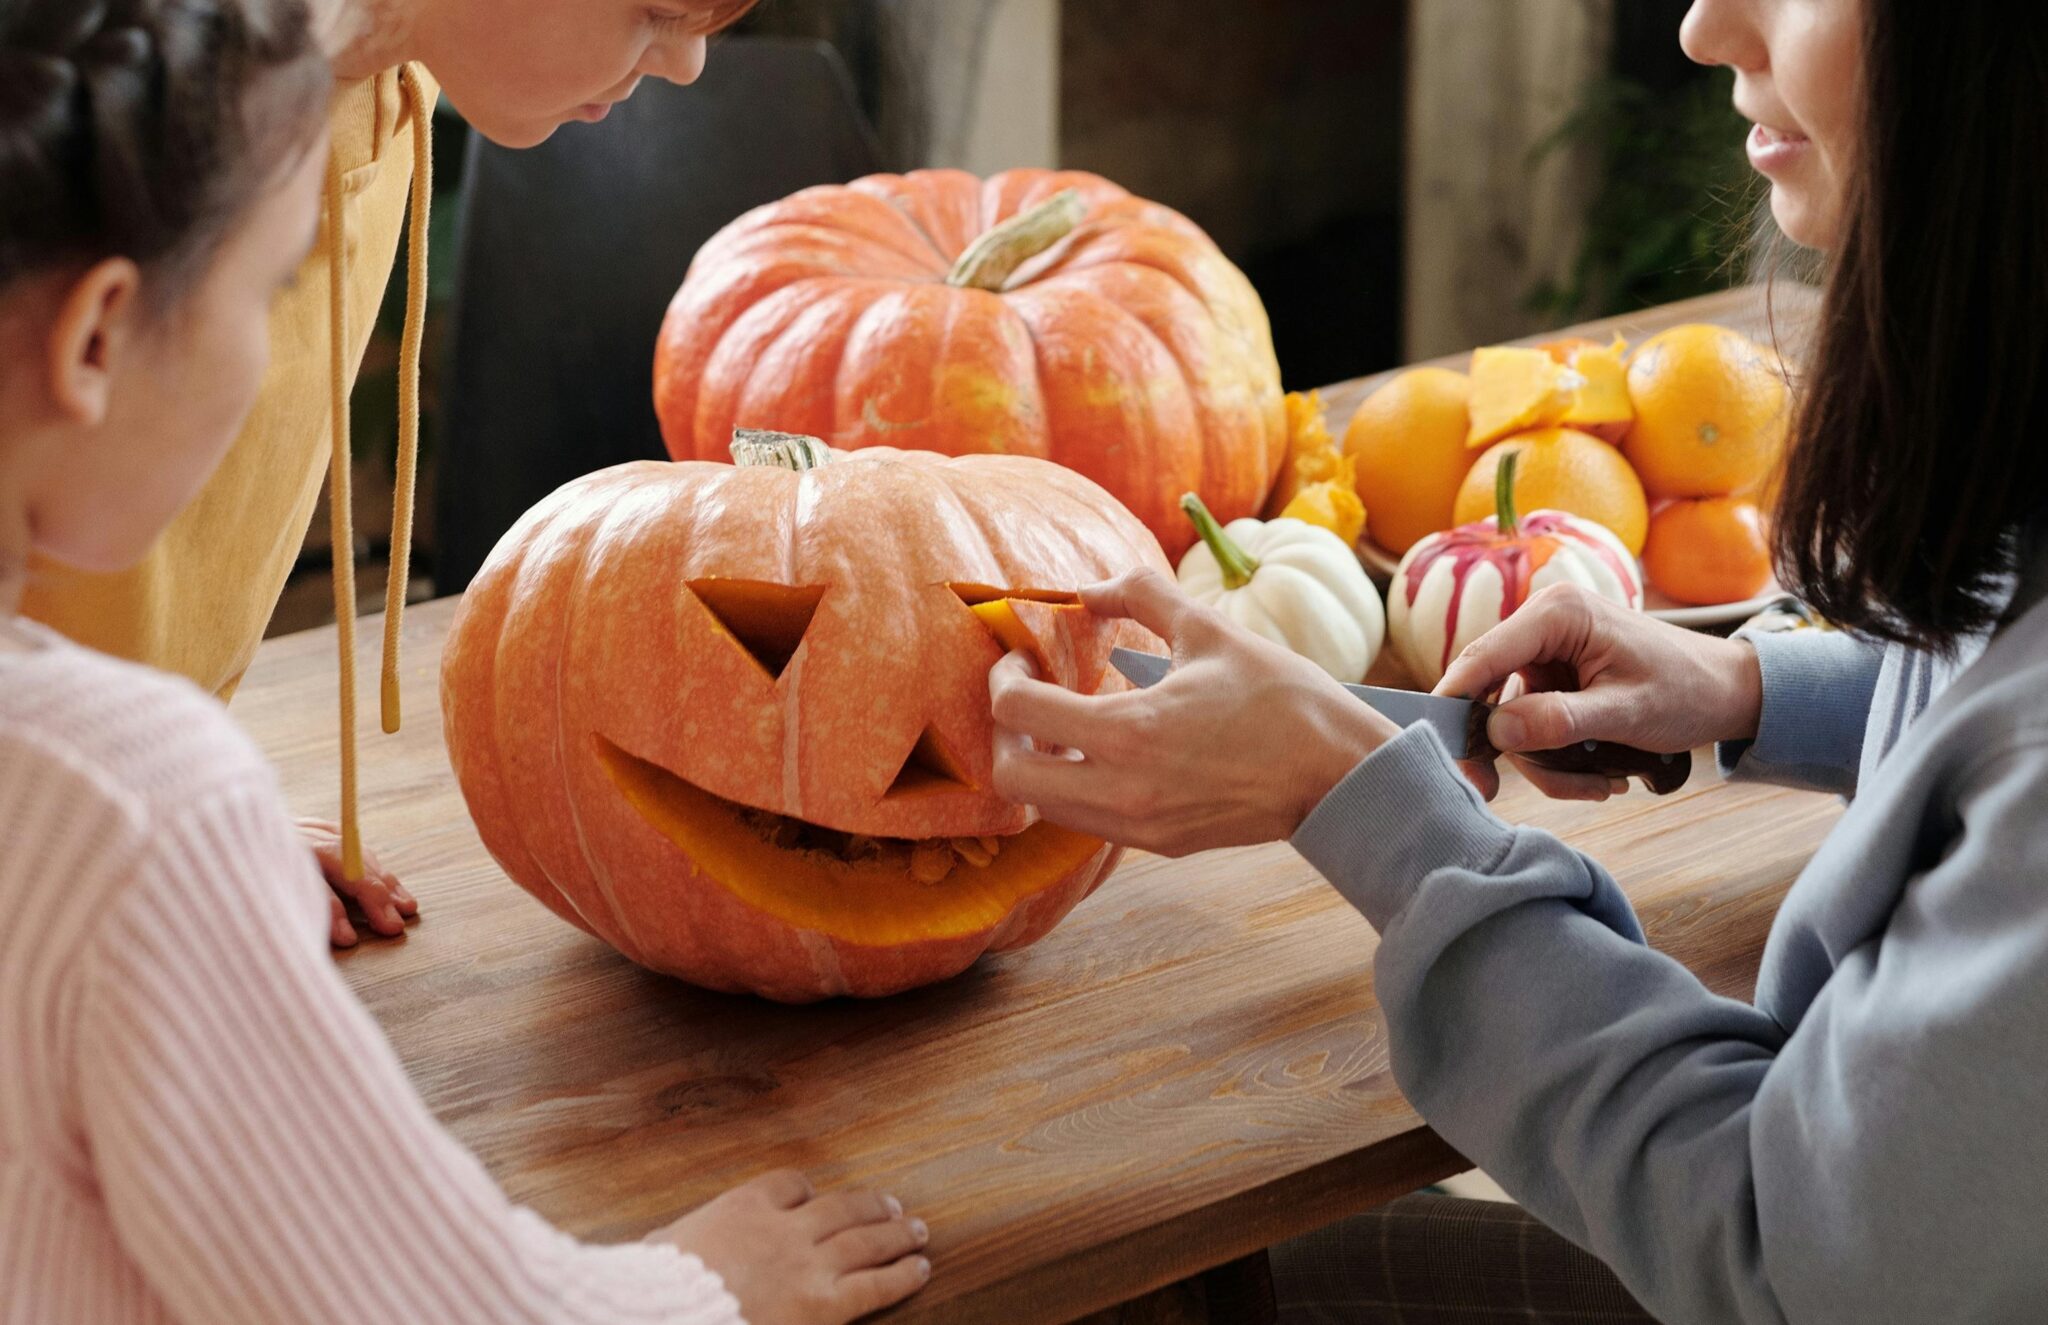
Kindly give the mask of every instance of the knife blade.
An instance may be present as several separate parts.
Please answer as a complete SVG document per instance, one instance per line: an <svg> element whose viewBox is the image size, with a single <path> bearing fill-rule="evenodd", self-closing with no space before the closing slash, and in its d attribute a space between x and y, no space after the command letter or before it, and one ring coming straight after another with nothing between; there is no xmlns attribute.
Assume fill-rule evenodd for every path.
<svg viewBox="0 0 2048 1325"><path fill-rule="evenodd" d="M1403 728L1421 723L1434 728L1455 759L1489 759L1497 754L1486 737L1486 725L1494 706L1482 702L1405 690L1345 683L1344 689ZM1613 742L1586 741L1560 749L1520 754L1530 762L1556 771L1593 774L1614 778L1640 777L1651 792L1660 796L1680 789L1691 776L1691 753L1657 753ZM1119 647L1111 652L1111 662L1118 672L1141 689L1164 681L1172 667L1171 658Z"/></svg>

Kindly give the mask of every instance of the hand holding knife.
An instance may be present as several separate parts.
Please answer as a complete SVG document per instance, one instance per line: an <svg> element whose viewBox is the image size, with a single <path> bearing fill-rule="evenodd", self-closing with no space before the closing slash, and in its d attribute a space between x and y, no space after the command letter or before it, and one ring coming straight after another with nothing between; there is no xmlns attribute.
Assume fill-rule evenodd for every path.
<svg viewBox="0 0 2048 1325"><path fill-rule="evenodd" d="M1455 759L1492 759L1497 753L1486 737L1487 721L1495 707L1483 702L1380 687L1346 684L1346 690L1402 728L1423 722L1436 730ZM1538 752L1520 752L1519 757L1539 766L1562 772L1592 774L1613 779L1640 778L1653 794L1666 795L1684 786L1691 774L1691 753L1656 753L1612 742L1586 741L1561 749ZM1171 658L1117 647L1110 660L1119 673L1142 689L1155 685L1170 673Z"/></svg>

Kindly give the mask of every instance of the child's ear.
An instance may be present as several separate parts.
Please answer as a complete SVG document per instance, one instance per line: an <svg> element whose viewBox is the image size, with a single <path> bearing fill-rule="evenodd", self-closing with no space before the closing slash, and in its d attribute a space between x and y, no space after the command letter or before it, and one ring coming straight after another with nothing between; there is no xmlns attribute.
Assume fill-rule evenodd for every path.
<svg viewBox="0 0 2048 1325"><path fill-rule="evenodd" d="M48 379L53 405L72 422L88 427L103 423L109 412L116 369L133 338L139 313L137 298L141 277L137 265L125 258L110 258L97 263L76 280L62 298L48 342Z"/></svg>

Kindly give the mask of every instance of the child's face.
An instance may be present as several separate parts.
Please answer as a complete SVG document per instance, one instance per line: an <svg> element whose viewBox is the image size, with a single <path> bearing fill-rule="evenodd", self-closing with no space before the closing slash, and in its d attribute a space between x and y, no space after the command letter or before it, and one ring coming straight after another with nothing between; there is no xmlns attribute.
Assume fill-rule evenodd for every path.
<svg viewBox="0 0 2048 1325"><path fill-rule="evenodd" d="M566 122L602 120L612 105L629 98L642 77L653 76L684 85L701 74L706 58L703 4L684 0L420 0L414 27L415 42L452 103L478 132L504 146L525 147L540 143Z"/></svg>
<svg viewBox="0 0 2048 1325"><path fill-rule="evenodd" d="M98 368L63 363L63 350L52 349L52 373L99 373L98 413L86 418L72 401L56 411L66 419L29 511L35 549L82 570L114 571L139 561L174 515L194 497L225 455L257 397L269 364L269 311L276 294L295 276L317 233L327 153L323 137L287 175L257 198L189 291L171 308L152 318L138 308L139 286L124 293L116 280L96 300L106 311L83 358L97 357ZM86 288L112 269L134 269L118 262L95 268L80 285Z"/></svg>
<svg viewBox="0 0 2048 1325"><path fill-rule="evenodd" d="M1856 143L1860 89L1863 0L1695 0L1680 31L1684 50L1699 63L1730 66L1736 71L1735 105L1755 126L1747 142L1752 165L1770 181L1773 213L1784 232L1798 244L1825 250L1835 245Z"/></svg>

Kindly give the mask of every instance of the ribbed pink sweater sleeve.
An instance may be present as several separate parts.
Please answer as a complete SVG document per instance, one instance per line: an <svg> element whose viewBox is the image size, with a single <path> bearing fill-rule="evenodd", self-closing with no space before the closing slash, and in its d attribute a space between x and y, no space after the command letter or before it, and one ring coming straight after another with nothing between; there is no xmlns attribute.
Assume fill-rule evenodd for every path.
<svg viewBox="0 0 2048 1325"><path fill-rule="evenodd" d="M76 1112L100 1198L126 1257L175 1319L227 1325L292 1322L680 1322L686 1325L741 1325L740 1311L715 1274L670 1246L581 1244L509 1202L479 1163L432 1119L376 1025L338 976L326 947L324 892L268 774L206 778L208 788L170 810L110 827L102 847L123 852L122 879L79 950L73 1073Z"/></svg>

